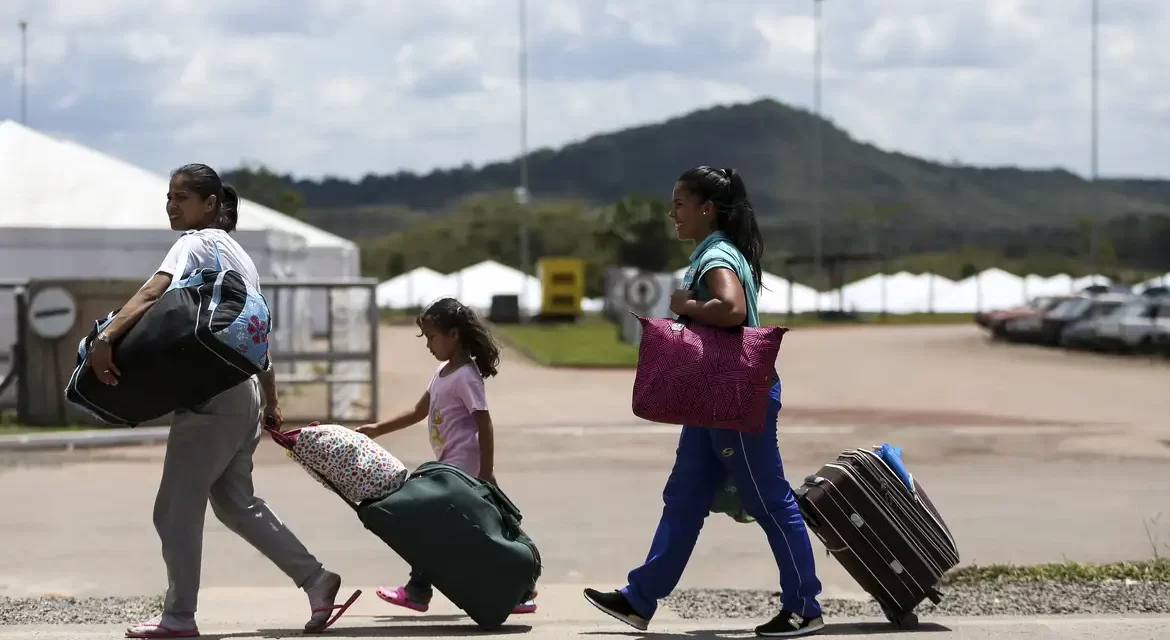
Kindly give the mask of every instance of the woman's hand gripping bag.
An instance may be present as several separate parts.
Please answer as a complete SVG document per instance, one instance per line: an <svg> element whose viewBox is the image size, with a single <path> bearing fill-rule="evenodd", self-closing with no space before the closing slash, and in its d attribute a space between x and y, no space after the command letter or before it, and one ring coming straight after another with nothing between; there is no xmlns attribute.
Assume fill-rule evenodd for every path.
<svg viewBox="0 0 1170 640"><path fill-rule="evenodd" d="M322 485L336 492L352 504L382 499L401 488L409 474L403 463L367 436L340 425L325 425L315 422L303 428L286 431L267 429L272 439L286 449L291 457Z"/></svg>
<svg viewBox="0 0 1170 640"><path fill-rule="evenodd" d="M126 334L112 342L113 360L121 372L118 385L105 385L92 370L87 356L96 338L116 318L117 310L97 321L88 335L79 342L76 366L65 388L65 399L71 404L109 425L137 426L179 409L193 409L269 367L268 339L271 322L271 313L263 296L236 270L199 269L182 279L176 279L159 299Z"/></svg>

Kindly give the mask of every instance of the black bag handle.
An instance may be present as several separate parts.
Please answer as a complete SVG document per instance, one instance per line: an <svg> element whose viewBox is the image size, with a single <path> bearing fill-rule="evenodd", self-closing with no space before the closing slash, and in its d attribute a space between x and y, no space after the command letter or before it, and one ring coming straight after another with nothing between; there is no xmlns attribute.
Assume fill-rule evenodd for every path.
<svg viewBox="0 0 1170 640"><path fill-rule="evenodd" d="M513 518L518 523L522 521L522 514L516 505L494 484L485 480L480 480L481 484L476 490L481 496L490 501L495 503L500 509Z"/></svg>

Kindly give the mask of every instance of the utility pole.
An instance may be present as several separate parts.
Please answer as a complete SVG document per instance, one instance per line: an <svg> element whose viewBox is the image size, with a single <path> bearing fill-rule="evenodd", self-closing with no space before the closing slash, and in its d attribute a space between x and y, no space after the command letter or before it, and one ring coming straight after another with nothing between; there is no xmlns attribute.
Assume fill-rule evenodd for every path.
<svg viewBox="0 0 1170 640"><path fill-rule="evenodd" d="M28 85L27 72L27 31L28 23L24 20L18 21L18 26L21 32L21 94L20 121L22 125L27 125L27 89Z"/></svg>
<svg viewBox="0 0 1170 640"><path fill-rule="evenodd" d="M1099 272L1100 247L1100 198L1097 192L1099 144L1098 146L1099 128L1098 107L1099 97L1098 80L1099 74L1098 51L1098 25L1099 21L1098 0L1092 0L1091 5L1091 111L1090 173L1093 194L1090 200L1093 209L1090 220L1090 260L1093 276Z"/></svg>
<svg viewBox="0 0 1170 640"><path fill-rule="evenodd" d="M823 249L824 167L821 101L821 5L823 0L813 0L814 14L814 112L816 117L815 130L815 179L816 185L814 231L814 263L815 277L819 279L823 271Z"/></svg>
<svg viewBox="0 0 1170 640"><path fill-rule="evenodd" d="M520 186L516 193L516 200L521 207L520 220L520 266L524 276L521 288L521 309L526 302L530 258L529 251L528 205L530 200L528 178L527 128L528 124L528 75L526 19L526 0L518 0L519 53L518 67L520 98Z"/></svg>

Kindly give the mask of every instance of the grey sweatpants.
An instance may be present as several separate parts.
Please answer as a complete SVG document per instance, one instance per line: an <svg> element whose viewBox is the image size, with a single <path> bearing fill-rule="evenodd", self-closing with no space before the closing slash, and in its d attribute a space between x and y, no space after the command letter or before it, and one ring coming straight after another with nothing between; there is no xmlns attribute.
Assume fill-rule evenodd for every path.
<svg viewBox="0 0 1170 640"><path fill-rule="evenodd" d="M155 504L153 520L162 544L162 552L169 582L163 612L180 620L194 620L200 582L205 513L209 502L216 517L229 529L244 539L274 563L300 588L323 566L254 492L252 477L254 451L259 441L262 406L258 382L253 378L218 395L196 410L177 410L169 433L161 482Z"/></svg>

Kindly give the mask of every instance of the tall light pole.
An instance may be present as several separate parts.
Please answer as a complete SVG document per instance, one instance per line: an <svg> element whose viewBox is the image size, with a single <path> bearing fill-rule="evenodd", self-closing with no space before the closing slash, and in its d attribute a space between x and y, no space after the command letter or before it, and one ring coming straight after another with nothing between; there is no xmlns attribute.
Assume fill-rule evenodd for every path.
<svg viewBox="0 0 1170 640"><path fill-rule="evenodd" d="M1098 51L1098 25L1099 21L1098 0L1091 0L1091 87L1090 176L1093 193L1091 200L1093 209L1090 220L1090 259L1093 275L1097 274L1099 265L1100 243L1099 235L1100 199L1097 194L1099 121L1098 114L1098 78L1099 74Z"/></svg>
<svg viewBox="0 0 1170 640"><path fill-rule="evenodd" d="M27 89L28 85L27 74L27 31L28 23L24 20L18 21L18 26L21 32L21 96L20 121L22 125L27 125Z"/></svg>
<svg viewBox="0 0 1170 640"><path fill-rule="evenodd" d="M520 267L524 275L521 290L521 305L526 303L529 263L529 235L527 206L530 200L528 185L527 131L528 119L528 86L526 16L526 0L518 0L518 8L519 54L518 67L520 98L520 185L516 193L516 200L521 207L519 248L520 254Z"/></svg>
<svg viewBox="0 0 1170 640"><path fill-rule="evenodd" d="M814 262L815 276L819 279L822 273L823 265L823 202L824 196L823 181L824 165L823 150L821 104L821 5L823 0L813 0L814 14L814 112L816 117L815 130L815 180L816 184L814 230Z"/></svg>

